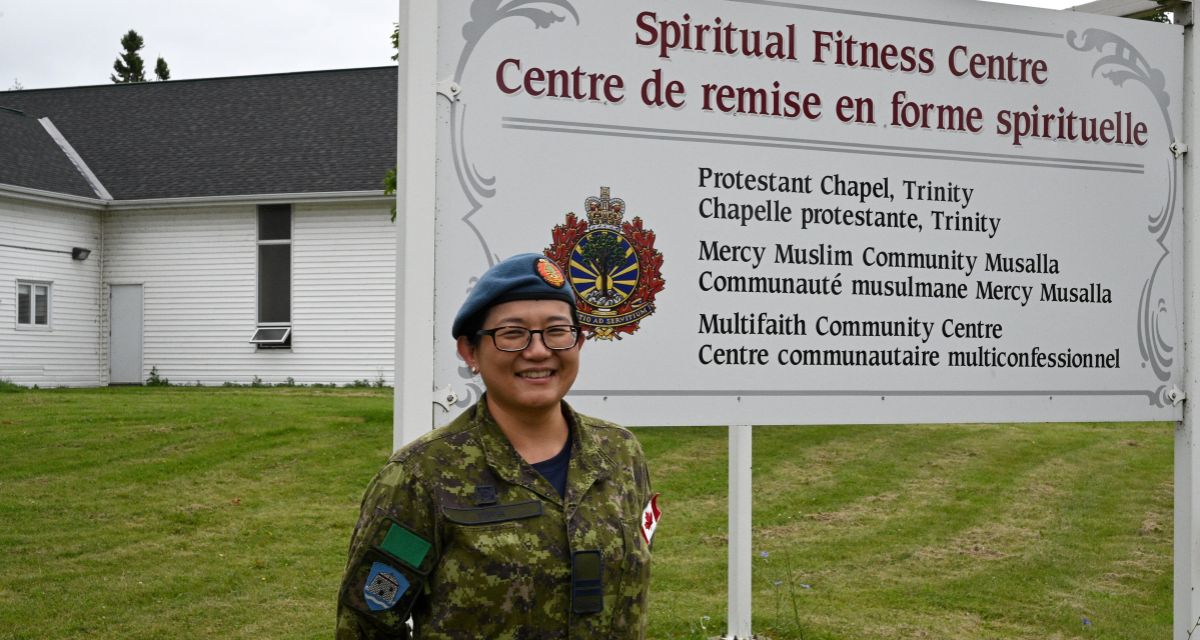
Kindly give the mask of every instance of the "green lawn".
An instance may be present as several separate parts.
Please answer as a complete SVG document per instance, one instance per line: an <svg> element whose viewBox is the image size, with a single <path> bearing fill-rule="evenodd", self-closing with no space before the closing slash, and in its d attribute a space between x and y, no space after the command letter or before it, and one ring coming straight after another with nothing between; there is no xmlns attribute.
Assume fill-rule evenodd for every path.
<svg viewBox="0 0 1200 640"><path fill-rule="evenodd" d="M391 449L391 397L389 389L202 389L173 387L0 392L0 638L328 638L332 635L333 601L361 491ZM1172 425L1156 424L948 425L757 428L755 432L754 628L772 638L1157 639L1171 634ZM664 516L656 537L650 638L707 638L724 632L725 596L726 433L723 428L637 429L649 457Z"/></svg>

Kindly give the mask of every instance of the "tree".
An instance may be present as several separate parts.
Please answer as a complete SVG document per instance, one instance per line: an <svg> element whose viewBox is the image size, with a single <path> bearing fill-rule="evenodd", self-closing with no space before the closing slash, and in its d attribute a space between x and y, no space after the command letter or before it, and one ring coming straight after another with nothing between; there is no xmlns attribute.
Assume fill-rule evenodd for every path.
<svg viewBox="0 0 1200 640"><path fill-rule="evenodd" d="M1163 23L1172 23L1175 11L1181 9L1181 3L1177 0L1156 0L1158 7L1154 9L1130 16L1137 19Z"/></svg>
<svg viewBox="0 0 1200 640"><path fill-rule="evenodd" d="M616 296L613 284L613 273L622 262L624 255L619 237L616 233L602 231L587 235L587 241L583 248L582 255L583 259L591 265L597 277L597 285L598 299L606 301Z"/></svg>
<svg viewBox="0 0 1200 640"><path fill-rule="evenodd" d="M397 184L397 173L395 168L391 168L385 175L383 182L385 195L395 195ZM397 215L397 210L394 198L391 205L391 221L395 223Z"/></svg>
<svg viewBox="0 0 1200 640"><path fill-rule="evenodd" d="M138 52L144 45L143 38L132 29L121 38L120 42L125 51L118 56L113 65L116 74L109 76L113 83L137 83L146 81L143 60Z"/></svg>
<svg viewBox="0 0 1200 640"><path fill-rule="evenodd" d="M13 85L8 90L15 91L24 90L24 87L18 78L14 78Z"/></svg>
<svg viewBox="0 0 1200 640"><path fill-rule="evenodd" d="M170 71L167 63L163 57L159 56L156 63L154 72L157 80L160 81L165 81L170 79Z"/></svg>

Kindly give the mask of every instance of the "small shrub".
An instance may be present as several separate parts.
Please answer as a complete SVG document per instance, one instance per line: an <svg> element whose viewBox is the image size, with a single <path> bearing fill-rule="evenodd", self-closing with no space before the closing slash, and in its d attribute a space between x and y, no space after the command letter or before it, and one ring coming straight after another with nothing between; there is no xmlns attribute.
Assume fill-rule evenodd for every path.
<svg viewBox="0 0 1200 640"><path fill-rule="evenodd" d="M26 388L12 382L8 379L0 379L0 393L8 393L24 391L26 390Z"/></svg>
<svg viewBox="0 0 1200 640"><path fill-rule="evenodd" d="M160 375L156 366L153 365L148 377L145 382L145 386L170 386L169 379Z"/></svg>
<svg viewBox="0 0 1200 640"><path fill-rule="evenodd" d="M263 382L259 376L255 375L252 379L250 386L256 388L260 388L266 386Z"/></svg>
<svg viewBox="0 0 1200 640"><path fill-rule="evenodd" d="M292 387L297 386L293 377L289 376L281 386Z"/></svg>

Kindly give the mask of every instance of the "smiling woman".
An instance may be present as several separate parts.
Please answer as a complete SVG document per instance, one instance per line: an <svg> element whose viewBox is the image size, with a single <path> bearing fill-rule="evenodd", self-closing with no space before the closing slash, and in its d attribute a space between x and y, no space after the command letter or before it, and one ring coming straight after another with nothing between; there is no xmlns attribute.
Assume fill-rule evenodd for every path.
<svg viewBox="0 0 1200 640"><path fill-rule="evenodd" d="M641 638L645 635L651 540L659 515L641 447L632 434L621 427L576 413L563 400L578 374L582 344L573 291L558 266L539 254L520 254L496 264L482 276L457 313L452 329L460 356L488 388L482 399L451 423L413 442L395 453L366 490L339 596L337 638Z"/></svg>

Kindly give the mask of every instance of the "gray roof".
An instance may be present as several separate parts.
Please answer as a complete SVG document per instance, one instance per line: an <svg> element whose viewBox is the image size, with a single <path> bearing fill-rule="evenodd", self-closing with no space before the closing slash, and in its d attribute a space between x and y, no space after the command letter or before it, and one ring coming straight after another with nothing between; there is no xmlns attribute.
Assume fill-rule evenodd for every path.
<svg viewBox="0 0 1200 640"><path fill-rule="evenodd" d="M48 117L116 200L132 199L380 190L385 172L396 164L397 67L387 67L191 80L0 92L0 107L19 109L32 117ZM0 150L8 146L9 129L0 127Z"/></svg>
<svg viewBox="0 0 1200 640"><path fill-rule="evenodd" d="M0 183L64 194L95 198L96 193L60 147L37 119L28 116L18 111L0 108Z"/></svg>

